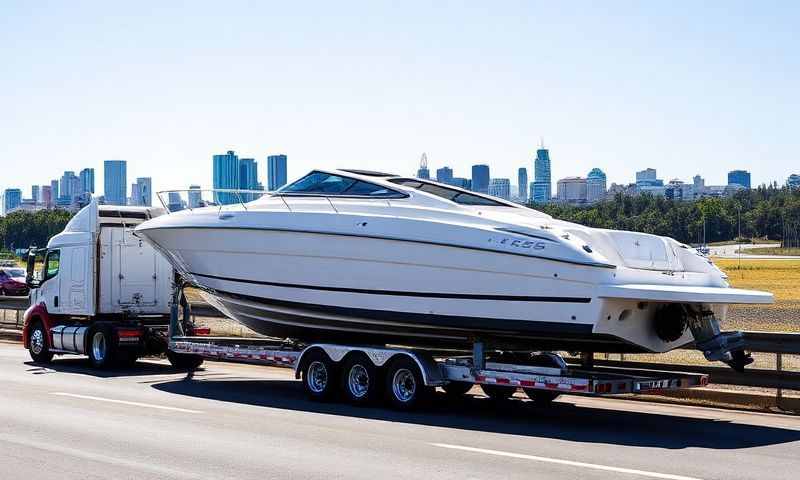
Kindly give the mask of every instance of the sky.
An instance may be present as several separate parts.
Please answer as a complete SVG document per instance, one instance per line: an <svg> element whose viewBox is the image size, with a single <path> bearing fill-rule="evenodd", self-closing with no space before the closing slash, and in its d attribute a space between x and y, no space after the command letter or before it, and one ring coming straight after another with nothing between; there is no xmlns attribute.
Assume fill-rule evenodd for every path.
<svg viewBox="0 0 800 480"><path fill-rule="evenodd" d="M212 154L228 151L258 159L260 180L266 185L266 155L287 153L291 180L314 168L365 168L413 175L424 151L432 171L446 164L467 178L472 164L489 163L492 176L516 179L517 168L526 166L532 179L532 162L541 137L550 151L554 179L585 174L599 166L611 182L632 183L636 169L657 168L660 178L689 180L699 172L709 184L726 184L726 171L739 168L751 170L754 185L800 173L799 2L679 1L671 2L509 1L365 2L173 1L101 2L4 0L0 5L0 189L19 186L29 198L31 184L46 184L66 170L95 167L98 193L102 193L102 160L127 159L129 184L139 176L152 176L155 190L185 188L194 183L211 187Z"/></svg>

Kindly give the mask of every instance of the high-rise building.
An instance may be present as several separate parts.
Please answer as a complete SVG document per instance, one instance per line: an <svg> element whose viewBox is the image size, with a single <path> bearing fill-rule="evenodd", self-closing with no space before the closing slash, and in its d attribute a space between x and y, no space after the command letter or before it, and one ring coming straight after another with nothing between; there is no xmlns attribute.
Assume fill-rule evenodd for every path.
<svg viewBox="0 0 800 480"><path fill-rule="evenodd" d="M124 160L104 160L104 191L105 203L111 205L125 205L127 202L127 162Z"/></svg>
<svg viewBox="0 0 800 480"><path fill-rule="evenodd" d="M258 183L257 164L255 159L251 158L241 158L239 161L239 170L240 174L239 181L239 188L243 190L258 190ZM254 194L242 194L242 201L251 201L258 197Z"/></svg>
<svg viewBox="0 0 800 480"><path fill-rule="evenodd" d="M557 198L559 202L574 203L584 203L587 199L587 179L579 177L567 177L557 181Z"/></svg>
<svg viewBox="0 0 800 480"><path fill-rule="evenodd" d="M51 197L54 205L59 196L59 180L55 179L56 180L51 180L50 187L51 185Z"/></svg>
<svg viewBox="0 0 800 480"><path fill-rule="evenodd" d="M787 179L787 186L791 189L796 189L800 188L800 175L798 174L791 174Z"/></svg>
<svg viewBox="0 0 800 480"><path fill-rule="evenodd" d="M459 177L453 177L451 180L450 185L458 187L467 190L471 190L472 185L470 179Z"/></svg>
<svg viewBox="0 0 800 480"><path fill-rule="evenodd" d="M41 203L40 190L40 186L38 185L32 185L31 190L31 198L34 204L34 205L39 204Z"/></svg>
<svg viewBox="0 0 800 480"><path fill-rule="evenodd" d="M140 202L139 205L144 206L152 206L152 177L139 177L136 179L136 183L138 186Z"/></svg>
<svg viewBox="0 0 800 480"><path fill-rule="evenodd" d="M524 166L518 169L518 201L522 203L527 203L528 191L528 179L527 170Z"/></svg>
<svg viewBox="0 0 800 480"><path fill-rule="evenodd" d="M128 204L132 206L142 206L143 202L142 197L140 191L140 187L138 183L132 183L131 186L131 193L130 198Z"/></svg>
<svg viewBox="0 0 800 480"><path fill-rule="evenodd" d="M539 203L545 203L550 201L552 195L551 162L549 155L549 150L545 148L543 142L537 150L534 165L534 184L531 193L531 201Z"/></svg>
<svg viewBox="0 0 800 480"><path fill-rule="evenodd" d="M85 168L79 172L79 176L81 184L81 193L87 192L91 193L95 193L95 173L94 168Z"/></svg>
<svg viewBox="0 0 800 480"><path fill-rule="evenodd" d="M587 176L587 201L591 203L603 200L606 196L607 182L606 174L599 168L593 168Z"/></svg>
<svg viewBox="0 0 800 480"><path fill-rule="evenodd" d="M436 178L437 182L448 184L452 183L453 177L453 170L449 167L445 166L436 170Z"/></svg>
<svg viewBox="0 0 800 480"><path fill-rule="evenodd" d="M52 187L49 185L42 185L40 191L40 203L44 208L49 209L53 208L54 203L52 195Z"/></svg>
<svg viewBox="0 0 800 480"><path fill-rule="evenodd" d="M188 198L188 208L198 208L203 206L202 193L200 185L192 185L189 187Z"/></svg>
<svg viewBox="0 0 800 480"><path fill-rule="evenodd" d="M510 192L511 186L509 178L495 178L490 180L490 183L488 189L488 194L494 196L507 200L509 200L510 196Z"/></svg>
<svg viewBox="0 0 800 480"><path fill-rule="evenodd" d="M743 170L733 170L728 173L728 185L739 185L747 189L751 189L751 175L749 171Z"/></svg>
<svg viewBox="0 0 800 480"><path fill-rule="evenodd" d="M472 165L472 181L471 186L473 191L481 193L488 193L488 190L490 178L490 174L489 165Z"/></svg>
<svg viewBox="0 0 800 480"><path fill-rule="evenodd" d="M3 200L3 215L6 215L18 208L19 208L22 203L22 191L17 188L11 188L4 191Z"/></svg>
<svg viewBox="0 0 800 480"><path fill-rule="evenodd" d="M267 187L268 191L274 191L286 185L287 181L287 156L283 154L275 155L268 156L268 174Z"/></svg>
<svg viewBox="0 0 800 480"><path fill-rule="evenodd" d="M73 171L65 171L62 176L60 182L60 198L71 201L81 193L80 180Z"/></svg>
<svg viewBox="0 0 800 480"><path fill-rule="evenodd" d="M232 149L225 154L213 155L213 189L230 189L235 190L240 188L239 185L240 174L239 167L239 158ZM230 204L238 202L236 194L228 192L214 192L214 201L218 204Z"/></svg>
<svg viewBox="0 0 800 480"><path fill-rule="evenodd" d="M427 157L426 153L422 153L421 159L420 160L420 164L419 168L417 172L417 178L428 180L430 179L430 173L428 167Z"/></svg>
<svg viewBox="0 0 800 480"><path fill-rule="evenodd" d="M636 186L639 191L661 190L653 187L663 187L664 183L663 180L657 178L657 171L652 168L647 168L644 170L636 172Z"/></svg>
<svg viewBox="0 0 800 480"><path fill-rule="evenodd" d="M168 192L168 203L167 207L170 212L174 212L179 211L185 209L186 206L179 192Z"/></svg>

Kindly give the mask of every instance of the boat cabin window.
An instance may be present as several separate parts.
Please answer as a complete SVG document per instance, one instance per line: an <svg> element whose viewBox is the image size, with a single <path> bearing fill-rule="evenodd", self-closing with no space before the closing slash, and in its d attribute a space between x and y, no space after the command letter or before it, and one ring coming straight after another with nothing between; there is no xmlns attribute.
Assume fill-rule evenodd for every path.
<svg viewBox="0 0 800 480"><path fill-rule="evenodd" d="M446 186L423 182L415 179L399 178L388 180L388 181L438 196L462 205L487 206L509 206L503 203L495 201L485 197L445 187Z"/></svg>
<svg viewBox="0 0 800 480"><path fill-rule="evenodd" d="M280 189L278 194L301 195L345 196L380 198L403 198L407 195L376 184L323 172L312 172L304 177Z"/></svg>

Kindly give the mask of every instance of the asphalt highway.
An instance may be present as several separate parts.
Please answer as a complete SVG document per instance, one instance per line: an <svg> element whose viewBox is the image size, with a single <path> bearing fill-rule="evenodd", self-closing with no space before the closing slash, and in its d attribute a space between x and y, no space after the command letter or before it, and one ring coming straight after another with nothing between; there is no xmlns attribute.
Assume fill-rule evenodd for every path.
<svg viewBox="0 0 800 480"><path fill-rule="evenodd" d="M83 358L62 358L47 367L33 364L20 344L0 343L0 478L28 479L268 479L279 478L370 479L410 478L597 479L796 479L800 470L800 417L579 397L560 398L551 408L538 408L520 397L499 406L476 392L454 403L439 396L428 410L416 413L400 413L381 408L358 408L340 404L319 404L307 400L290 370L209 362L192 376L174 370L164 362L146 361L129 371L92 372Z"/></svg>

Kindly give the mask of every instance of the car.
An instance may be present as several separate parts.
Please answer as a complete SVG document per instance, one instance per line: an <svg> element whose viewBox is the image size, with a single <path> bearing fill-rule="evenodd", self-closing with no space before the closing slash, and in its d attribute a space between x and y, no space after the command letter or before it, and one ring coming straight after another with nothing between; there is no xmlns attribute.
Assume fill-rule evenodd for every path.
<svg viewBox="0 0 800 480"><path fill-rule="evenodd" d="M16 267L12 268L0 268L0 296L27 296L29 293L29 288L26 282L26 273L24 269Z"/></svg>

